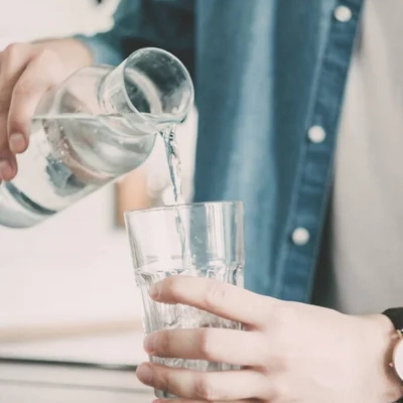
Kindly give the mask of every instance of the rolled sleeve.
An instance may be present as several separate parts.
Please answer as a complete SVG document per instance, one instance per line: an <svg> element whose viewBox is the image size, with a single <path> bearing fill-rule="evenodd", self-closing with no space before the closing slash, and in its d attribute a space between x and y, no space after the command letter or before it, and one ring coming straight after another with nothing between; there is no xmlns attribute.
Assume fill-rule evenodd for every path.
<svg viewBox="0 0 403 403"><path fill-rule="evenodd" d="M74 36L74 38L79 40L86 45L90 52L93 60L93 64L106 64L115 66L119 64L123 59L123 55L121 50L116 46L108 40L108 33L102 33L90 36L79 34Z"/></svg>
<svg viewBox="0 0 403 403"><path fill-rule="evenodd" d="M113 18L114 22L111 30L90 36L76 35L75 38L83 42L89 49L93 56L94 64L104 64L117 65L131 53L140 48L150 46L162 48L174 54L186 64L189 70L193 70L194 38L194 0L121 0Z"/></svg>

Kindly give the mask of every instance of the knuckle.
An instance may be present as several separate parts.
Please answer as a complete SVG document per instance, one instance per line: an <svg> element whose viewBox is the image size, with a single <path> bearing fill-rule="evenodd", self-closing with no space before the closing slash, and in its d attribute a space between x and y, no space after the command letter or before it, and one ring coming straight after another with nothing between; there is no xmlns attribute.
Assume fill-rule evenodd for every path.
<svg viewBox="0 0 403 403"><path fill-rule="evenodd" d="M173 393L175 392L174 388L174 384L171 375L169 371L162 371L156 381L156 387L163 390L167 392Z"/></svg>
<svg viewBox="0 0 403 403"><path fill-rule="evenodd" d="M218 281L212 281L208 286L205 295L204 300L205 306L206 304L207 309L213 309L218 307L221 305L222 301L226 299L227 295L226 289L223 283L222 283Z"/></svg>
<svg viewBox="0 0 403 403"><path fill-rule="evenodd" d="M180 285L177 280L174 276L172 276L167 278L163 284L162 289L162 294L167 294L173 298L175 300L179 299L182 294Z"/></svg>
<svg viewBox="0 0 403 403"><path fill-rule="evenodd" d="M159 353L164 354L169 353L172 345L172 341L171 334L168 332L161 332L156 335L155 344L156 347Z"/></svg>
<svg viewBox="0 0 403 403"><path fill-rule="evenodd" d="M67 71L66 66L62 62L59 55L52 49L46 47L42 47L35 51L35 61L38 71L39 67L46 72L46 78L42 73L38 81L42 83L53 84L58 83L64 79ZM51 66L51 68L48 67Z"/></svg>
<svg viewBox="0 0 403 403"><path fill-rule="evenodd" d="M265 333L269 331L272 342L272 346L269 350L273 353L273 346L284 344L295 336L295 323L298 323L297 318L292 318L290 315L289 308L285 307L279 306L277 310L272 311L269 317L270 319L265 322ZM282 357L286 353L283 351L277 351Z"/></svg>
<svg viewBox="0 0 403 403"><path fill-rule="evenodd" d="M13 43L8 45L1 54L1 61L0 74L2 85L8 85L8 81L16 74L20 64L20 59L24 57L24 51L25 45L17 43Z"/></svg>
<svg viewBox="0 0 403 403"><path fill-rule="evenodd" d="M25 96L35 91L35 85L32 81L28 79L23 79L25 80L20 80L15 86L13 91L13 95L18 96L16 97Z"/></svg>
<svg viewBox="0 0 403 403"><path fill-rule="evenodd" d="M203 358L210 360L214 359L214 346L215 344L212 336L213 336L211 329L206 328L202 328L200 329L199 330L199 346L200 352Z"/></svg>
<svg viewBox="0 0 403 403"><path fill-rule="evenodd" d="M270 311L268 314L271 320L271 326L274 324L277 328L282 330L290 325L293 326L296 322L297 316L298 314L293 307L292 303L288 302L281 301L274 304L270 307Z"/></svg>
<svg viewBox="0 0 403 403"><path fill-rule="evenodd" d="M52 53L52 52L49 48L45 47L42 47L38 49L36 53L37 57L43 58L47 58L51 57Z"/></svg>
<svg viewBox="0 0 403 403"><path fill-rule="evenodd" d="M287 373L294 368L295 368L295 358L293 358L288 352L287 354L284 350L282 351L284 352L273 355L272 362L274 364L278 371L280 371L284 373Z"/></svg>
<svg viewBox="0 0 403 403"><path fill-rule="evenodd" d="M295 401L292 397L292 389L290 386L289 382L287 382L282 378L280 379L276 379L276 381L271 383L269 387L271 388L270 393L266 393L271 396L270 397L270 401Z"/></svg>
<svg viewBox="0 0 403 403"><path fill-rule="evenodd" d="M273 340L269 343L267 342L268 338L268 335L264 333L254 333L255 338L251 340L251 345L255 346L256 351L256 355L260 358L262 364L265 366L272 361L272 358L276 350L276 347L273 348Z"/></svg>
<svg viewBox="0 0 403 403"><path fill-rule="evenodd" d="M57 63L60 61L59 60L55 51L46 47L43 47L39 49L36 54L36 57L40 60L47 63Z"/></svg>
<svg viewBox="0 0 403 403"><path fill-rule="evenodd" d="M53 58L52 51L46 48L40 48L36 53L36 57L41 60L45 60L48 61L48 60Z"/></svg>
<svg viewBox="0 0 403 403"><path fill-rule="evenodd" d="M6 58L13 60L16 58L18 58L22 51L23 51L25 47L26 46L20 43L11 43L4 49L3 54Z"/></svg>
<svg viewBox="0 0 403 403"><path fill-rule="evenodd" d="M196 398L209 401L213 401L222 400L221 394L219 390L211 381L207 374L202 374L196 381L194 390L195 392Z"/></svg>

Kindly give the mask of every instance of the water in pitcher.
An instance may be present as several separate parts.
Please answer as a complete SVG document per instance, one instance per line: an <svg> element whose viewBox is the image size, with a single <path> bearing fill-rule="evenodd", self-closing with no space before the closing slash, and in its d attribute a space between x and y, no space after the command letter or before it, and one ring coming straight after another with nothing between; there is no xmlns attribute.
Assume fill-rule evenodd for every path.
<svg viewBox="0 0 403 403"><path fill-rule="evenodd" d="M12 182L3 182L3 197L9 197L8 203L14 203L16 211L21 211L18 217L21 227L30 226L32 220L39 222L63 209L97 189L141 163L151 151L154 141L153 135L148 141L137 142L125 134L134 129L127 127L128 123L122 116L114 115L97 116L68 114L54 115L34 116L31 129L30 145L25 153L18 156L19 173ZM111 136L111 131L117 133L122 132L121 136ZM27 220L26 224L20 220Z"/></svg>

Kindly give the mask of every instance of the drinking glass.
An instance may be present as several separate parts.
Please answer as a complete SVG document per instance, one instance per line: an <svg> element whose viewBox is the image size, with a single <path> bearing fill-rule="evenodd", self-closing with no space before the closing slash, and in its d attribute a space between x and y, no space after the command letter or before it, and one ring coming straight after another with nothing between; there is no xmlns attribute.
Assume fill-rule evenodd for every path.
<svg viewBox="0 0 403 403"><path fill-rule="evenodd" d="M211 327L220 328L241 329L241 324L218 317L210 313L191 307L179 304L172 305L155 302L149 296L148 291L151 284L173 275L181 275L205 277L243 287L244 249L244 211L242 202L213 202L209 203L199 203L134 211L125 213L125 218L131 249L136 281L141 290L143 303L143 322L145 334L164 329ZM150 361L174 367L178 367L201 371L214 371L239 369L239 367L222 363L185 359L150 357ZM155 395L161 398L174 397L164 392L156 390Z"/></svg>

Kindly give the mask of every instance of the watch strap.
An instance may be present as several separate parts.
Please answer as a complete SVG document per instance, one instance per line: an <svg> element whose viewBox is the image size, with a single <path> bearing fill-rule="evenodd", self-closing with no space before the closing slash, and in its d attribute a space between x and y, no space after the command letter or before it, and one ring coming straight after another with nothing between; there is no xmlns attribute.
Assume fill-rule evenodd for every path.
<svg viewBox="0 0 403 403"><path fill-rule="evenodd" d="M396 330L403 331L403 308L390 308L383 312L383 314L389 318L393 324Z"/></svg>

